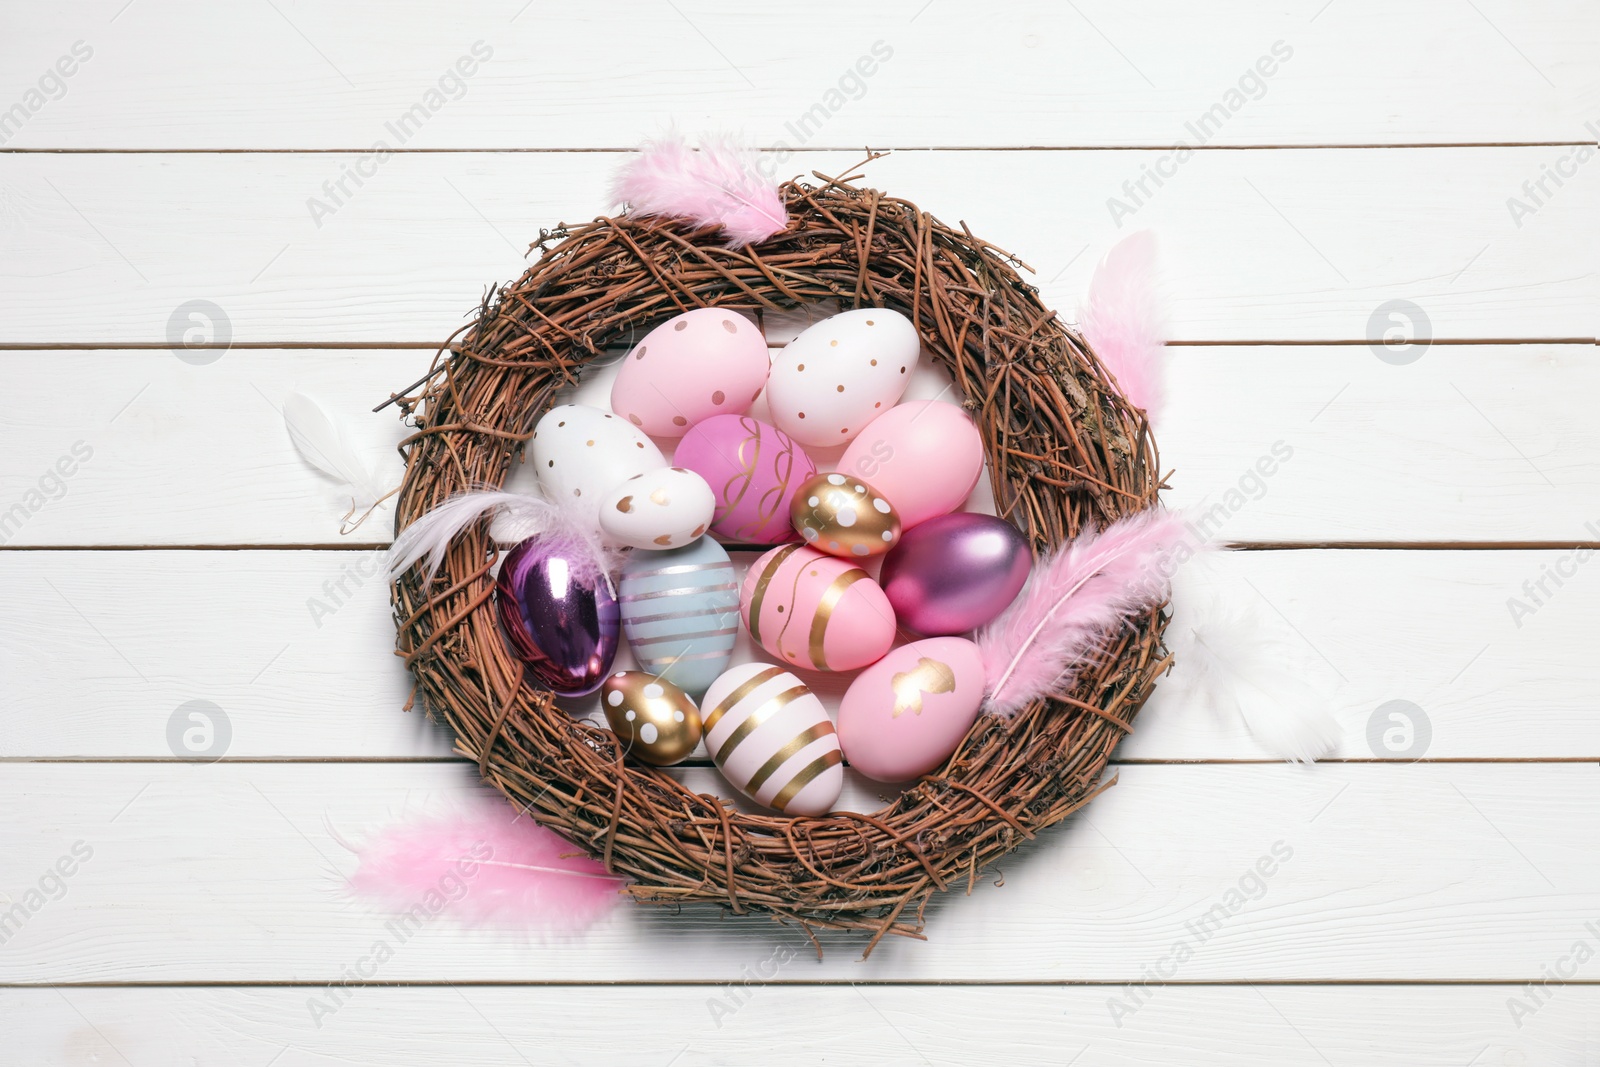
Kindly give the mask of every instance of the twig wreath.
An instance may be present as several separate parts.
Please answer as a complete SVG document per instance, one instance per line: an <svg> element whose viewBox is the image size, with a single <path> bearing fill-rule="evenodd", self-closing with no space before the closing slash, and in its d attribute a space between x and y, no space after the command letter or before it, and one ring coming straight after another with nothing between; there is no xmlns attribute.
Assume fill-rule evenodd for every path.
<svg viewBox="0 0 1600 1067"><path fill-rule="evenodd" d="M817 175L780 186L787 227L761 242L730 251L716 231L626 214L541 233L538 260L516 281L486 297L475 320L447 343L425 379L396 399L417 429L401 446L407 468L396 511L399 530L458 492L502 485L543 414L586 368L641 327L693 308L715 306L759 315L827 301L897 310L915 325L925 350L951 374L983 436L996 509L1042 552L1156 505L1161 479L1148 419L1123 394L1082 338L1063 324L1017 271L1027 265L966 230L947 226L909 202L844 179ZM1031 703L1009 720L981 715L950 760L877 813L795 817L745 813L717 796L694 793L668 772L626 760L617 736L574 717L526 680L499 629L491 601L498 550L484 521L454 540L436 577L414 565L392 587L399 646L425 709L445 720L485 780L538 820L594 855L637 901L659 905L716 904L735 914L762 914L806 930L841 929L868 934L867 953L887 934L922 937L925 905L936 891L973 886L981 871L1026 840L1070 815L1107 787L1103 769L1167 663L1162 606L1144 608L1110 638L1102 655L1076 672L1070 689Z"/></svg>

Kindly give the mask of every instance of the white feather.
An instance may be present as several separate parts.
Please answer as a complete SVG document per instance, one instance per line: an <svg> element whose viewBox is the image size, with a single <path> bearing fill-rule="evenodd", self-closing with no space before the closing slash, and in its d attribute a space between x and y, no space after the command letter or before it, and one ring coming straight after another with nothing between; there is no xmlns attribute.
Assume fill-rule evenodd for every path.
<svg viewBox="0 0 1600 1067"><path fill-rule="evenodd" d="M514 544L535 536L563 539L582 549L584 556L600 571L608 573L615 567L616 555L602 544L599 531L582 520L581 516L537 497L501 491L485 490L456 494L427 512L400 532L391 547L389 563L390 578L397 577L419 560L427 559L426 574L431 579L437 572L453 539L487 514L495 514L492 533L497 542Z"/></svg>
<svg viewBox="0 0 1600 1067"><path fill-rule="evenodd" d="M1186 596L1174 593L1173 616L1166 633L1175 664L1161 685L1178 704L1199 704L1224 720L1237 716L1253 738L1269 751L1291 762L1312 762L1333 750L1342 734L1327 693L1303 679L1314 675L1303 647L1284 639L1257 602L1237 598L1225 601L1218 595L1193 591Z"/></svg>
<svg viewBox="0 0 1600 1067"><path fill-rule="evenodd" d="M352 510L369 509L388 493L381 480L359 456L351 442L345 425L335 421L316 401L297 391L290 394L282 407L285 424L291 440L304 459L321 471L348 487L352 495Z"/></svg>

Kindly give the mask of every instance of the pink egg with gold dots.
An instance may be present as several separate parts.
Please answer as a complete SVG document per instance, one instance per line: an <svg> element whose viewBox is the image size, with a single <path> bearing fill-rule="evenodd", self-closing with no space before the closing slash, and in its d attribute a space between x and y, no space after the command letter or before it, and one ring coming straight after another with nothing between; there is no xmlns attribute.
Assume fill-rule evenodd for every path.
<svg viewBox="0 0 1600 1067"><path fill-rule="evenodd" d="M799 544L785 544L766 553L750 567L741 590L741 614L753 639L784 665L821 671L849 671L880 659L892 646L896 631L895 615L884 592L866 571L848 561Z"/></svg>
<svg viewBox="0 0 1600 1067"><path fill-rule="evenodd" d="M652 437L681 437L690 426L717 415L745 413L765 386L771 364L765 338L753 322L738 313L718 308L698 308L673 317L651 331L624 357L611 391L611 410Z"/></svg>

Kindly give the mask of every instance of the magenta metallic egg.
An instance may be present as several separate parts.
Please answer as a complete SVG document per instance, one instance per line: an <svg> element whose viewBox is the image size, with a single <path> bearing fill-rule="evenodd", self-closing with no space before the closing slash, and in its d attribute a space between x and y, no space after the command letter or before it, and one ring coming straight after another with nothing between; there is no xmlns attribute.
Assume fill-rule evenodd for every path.
<svg viewBox="0 0 1600 1067"><path fill-rule="evenodd" d="M902 628L924 636L965 634L991 621L1010 605L1025 584L1032 564L1032 550L1023 535L1012 525L994 516L970 513L954 513L932 518L902 533L900 542L885 556L879 580Z"/></svg>
<svg viewBox="0 0 1600 1067"><path fill-rule="evenodd" d="M596 567L586 552L558 539L531 538L516 545L503 559L496 585L496 603L501 626L514 653L526 664L530 682L566 697L594 692L605 681L620 641L620 609L610 578Z"/></svg>

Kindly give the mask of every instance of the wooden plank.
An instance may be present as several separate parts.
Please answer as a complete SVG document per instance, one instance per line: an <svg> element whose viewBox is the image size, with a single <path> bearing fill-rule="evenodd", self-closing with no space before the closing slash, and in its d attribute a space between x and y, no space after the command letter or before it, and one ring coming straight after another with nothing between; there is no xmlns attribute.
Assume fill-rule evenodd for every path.
<svg viewBox="0 0 1600 1067"><path fill-rule="evenodd" d="M1585 227L1595 210L1595 182L1571 180L1528 216L1514 217L1506 204L1552 160L1550 148L1200 152L1179 166L1153 151L1018 152L901 152L870 165L868 180L1015 252L1035 267L1045 300L1056 308L1073 308L1100 253L1134 228L1153 227L1164 235L1174 307L1174 336L1181 340L1359 340L1417 326L1379 310L1400 299L1418 307L1432 338L1591 338L1595 266ZM603 153L511 154L395 155L356 185L342 175L357 159L341 154L237 155L7 155L0 158L0 186L6 187L13 271L0 292L0 343L180 343L186 334L219 342L430 342L444 339L474 310L486 284L519 275L527 243L558 220L581 221L606 209L603 190L618 159ZM785 172L847 169L861 154L805 153L790 162ZM1158 186L1146 173L1151 166L1173 173ZM220 308L195 318L195 300Z"/></svg>
<svg viewBox="0 0 1600 1067"><path fill-rule="evenodd" d="M1201 1067L1245 1062L1303 1067L1358 1063L1370 1067L1481 1063L1583 1064L1595 1048L1593 1018L1600 1009L1600 989L1581 985L1554 987L1532 1014L1512 1017L1507 1004L1532 1002L1518 986L1159 987L1139 1011L1113 1018L1108 1006L1120 993L1116 988L863 985L850 988L787 985L778 961L755 960L747 985L718 986L495 987L407 988L353 985L336 1012L311 1014L329 995L315 988L105 988L0 991L0 1019L23 1061L41 1067L82 1063L92 1053L102 1062L155 1063L180 1052L202 1062L277 1062L287 1067L324 1060L412 1067L500 1067L508 1062L575 1062L600 1067L653 1063L810 1065L837 1060L890 1065L944 1063L1007 1067L1020 1061L1117 1067L1180 1062ZM1248 1035L1249 1058L1241 1058L1241 1035ZM779 975L764 983L753 967Z"/></svg>
<svg viewBox="0 0 1600 1067"><path fill-rule="evenodd" d="M1600 541L1600 469L1587 458L1600 452L1600 435L1567 388L1589 396L1600 383L1600 368L1591 345L1435 346L1411 353L1416 361L1397 367L1364 345L1329 348L1170 348L1168 413L1155 424L1162 461L1173 470L1169 504L1190 510L1209 533L1234 541L1368 540L1389 541Z"/></svg>
<svg viewBox="0 0 1600 1067"><path fill-rule="evenodd" d="M1556 1L1460 4L1437 0L1395 6L1361 0L1268 11L1242 0L1199 6L1169 0L1129 8L1104 0L1062 5L1030 0L992 11L947 4L822 5L811 20L786 11L701 2L662 5L630 0L599 13L576 3L528 6L520 0L452 9L416 0L333 8L288 0L237 11L146 0L125 13L123 0L79 5L39 5L17 13L0 53L27 108L20 127L6 130L9 146L57 148L364 148L376 140L424 148L627 147L673 121L688 129L733 128L766 145L1061 145L1410 143L1587 140L1582 123L1595 118L1592 52L1598 35L1592 9ZM71 76L30 102L22 76L43 74L79 39L93 53ZM998 72L996 77L951 77L954 70Z"/></svg>
<svg viewBox="0 0 1600 1067"><path fill-rule="evenodd" d="M1592 765L1343 764L1300 770L1279 765L1122 767L1119 782L1080 816L1021 852L982 879L971 897L955 892L928 909L929 941L885 943L864 963L856 961L860 943L828 938L825 959L798 958L790 979L811 981L908 980L1139 982L1159 967L1168 981L1535 980L1585 936L1600 910L1600 872L1591 861L1599 809ZM386 938L388 916L344 897L340 889L353 864L333 835L353 841L405 815L443 810L477 787L473 768L457 764L221 764L14 765L0 784L8 817L0 828L10 893L34 883L80 840L88 851L62 894L30 907L0 956L0 982L333 982ZM675 915L627 906L580 936L546 942L440 917L396 946L380 970L384 981L729 981L782 946L809 947L799 932L696 910ZM688 770L694 788L716 788L713 771Z"/></svg>
<svg viewBox="0 0 1600 1067"><path fill-rule="evenodd" d="M303 390L343 423L368 463L397 485L404 468L394 448L409 433L393 406L377 416L369 409L425 372L433 353L412 351L378 353L352 350L206 352L221 359L197 366L163 350L0 355L0 367L28 381L14 386L40 407L5 422L0 439L12 454L0 479L0 498L9 511L0 517L0 532L10 546L49 544L324 544L340 542L341 520L352 502L337 483L303 461L288 435L280 408L292 391ZM386 503L352 537L356 543L387 544L392 536L393 509Z"/></svg>
<svg viewBox="0 0 1600 1067"><path fill-rule="evenodd" d="M1588 345L1433 346L1407 367L1384 363L1364 345L1316 347L1245 346L1171 349L1169 407L1156 426L1163 464L1172 472L1169 505L1193 509L1207 535L1229 541L1600 541L1600 435L1586 403L1600 388L1600 363ZM166 351L0 353L0 369L18 403L0 428L0 447L9 458L0 475L0 541L10 546L324 544L335 543L350 499L298 456L285 432L278 407L291 391L302 388L345 422L372 465L398 484L401 465L392 448L407 434L394 408L372 415L369 408L425 371L433 354L419 351L234 350L206 366L190 365ZM359 544L387 543L393 511L386 505L351 537ZM938 395L941 377L930 368L919 372L918 394ZM603 372L583 398L607 404ZM527 471L514 482L532 488Z"/></svg>
<svg viewBox="0 0 1600 1067"><path fill-rule="evenodd" d="M0 753L11 758L89 758L382 759L449 756L450 737L416 713L402 713L411 681L391 652L393 628L375 552L175 552L0 552L0 580L12 607L0 623ZM1587 569L1562 552L1295 551L1228 554L1209 578L1185 576L1178 594L1191 603L1215 594L1225 603L1258 607L1274 633L1303 656L1307 680L1331 693L1345 735L1334 756L1349 759L1600 759L1600 668L1587 650L1600 617L1600 593ZM1270 758L1235 722L1219 722L1160 687L1119 758L1167 760ZM227 723L225 734L181 744L190 701L208 701L207 716ZM1522 586L1560 568L1577 572L1534 606ZM833 708L848 678L818 675L810 679ZM1409 702L1410 738L1389 718L1391 701ZM756 658L746 634L737 656ZM1512 614L1512 597L1533 609Z"/></svg>

